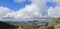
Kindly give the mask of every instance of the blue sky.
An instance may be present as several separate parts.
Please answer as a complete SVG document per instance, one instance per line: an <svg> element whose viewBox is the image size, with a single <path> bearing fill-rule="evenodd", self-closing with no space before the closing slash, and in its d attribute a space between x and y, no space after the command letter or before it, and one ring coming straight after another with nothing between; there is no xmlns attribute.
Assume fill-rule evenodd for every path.
<svg viewBox="0 0 60 29"><path fill-rule="evenodd" d="M24 8L26 4L27 5L30 5L31 3L31 2L27 0L21 3L14 2L13 0L0 0L0 6L8 7L9 8L15 11L21 8Z"/></svg>
<svg viewBox="0 0 60 29"><path fill-rule="evenodd" d="M15 11L16 11L21 8L24 8L26 4L27 5L30 5L31 3L31 2L27 0L21 3L14 2L13 0L0 0L0 6L8 7L9 8ZM55 7L56 5L56 3L52 2L48 2L47 0L46 5L46 7Z"/></svg>
<svg viewBox="0 0 60 29"><path fill-rule="evenodd" d="M46 5L48 7L55 7L56 5L56 3L52 2L48 2L47 0Z"/></svg>

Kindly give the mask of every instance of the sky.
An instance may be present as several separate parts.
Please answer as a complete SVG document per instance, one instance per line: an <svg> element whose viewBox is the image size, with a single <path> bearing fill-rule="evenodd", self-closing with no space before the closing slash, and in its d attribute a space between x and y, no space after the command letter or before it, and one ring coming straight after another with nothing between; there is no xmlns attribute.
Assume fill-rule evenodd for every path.
<svg viewBox="0 0 60 29"><path fill-rule="evenodd" d="M13 10L13 11L17 11L17 10L25 7L25 5L30 5L32 3L30 1L26 0L25 1L20 3L21 2L16 2L13 0L0 0L0 6L8 7L9 8ZM55 7L55 3L51 2L48 2L47 0L46 5L48 7L52 7L50 6Z"/></svg>
<svg viewBox="0 0 60 29"><path fill-rule="evenodd" d="M27 20L31 20L31 18L46 18L51 17L56 18L60 17L60 12L59 14L60 10L60 0L0 0L0 20L4 20L2 19L7 20L5 19L12 20L19 20L17 21L22 20L26 20L26 18L30 18Z"/></svg>
<svg viewBox="0 0 60 29"><path fill-rule="evenodd" d="M8 7L9 8L13 10L13 11L17 11L18 9L26 7L24 6L27 5L31 4L31 2L27 0L21 3L18 3L13 0L0 0L0 6Z"/></svg>

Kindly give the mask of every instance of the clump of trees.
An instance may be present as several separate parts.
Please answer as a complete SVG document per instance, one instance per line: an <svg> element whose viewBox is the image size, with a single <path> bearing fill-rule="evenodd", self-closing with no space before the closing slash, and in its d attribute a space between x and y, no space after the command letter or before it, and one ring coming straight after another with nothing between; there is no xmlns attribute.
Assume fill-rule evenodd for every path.
<svg viewBox="0 0 60 29"><path fill-rule="evenodd" d="M21 25L19 29L60 29L60 18L54 18L49 22L47 23L49 24L44 24L40 25L38 24L34 26L33 24L29 23Z"/></svg>

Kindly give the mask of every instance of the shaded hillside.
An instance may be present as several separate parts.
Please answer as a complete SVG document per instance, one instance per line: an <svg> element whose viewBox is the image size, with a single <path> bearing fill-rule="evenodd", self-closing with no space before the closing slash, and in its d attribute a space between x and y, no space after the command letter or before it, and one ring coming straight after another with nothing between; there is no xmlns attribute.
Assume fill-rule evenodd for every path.
<svg viewBox="0 0 60 29"><path fill-rule="evenodd" d="M0 21L0 29L18 29L19 26L15 26L5 22Z"/></svg>

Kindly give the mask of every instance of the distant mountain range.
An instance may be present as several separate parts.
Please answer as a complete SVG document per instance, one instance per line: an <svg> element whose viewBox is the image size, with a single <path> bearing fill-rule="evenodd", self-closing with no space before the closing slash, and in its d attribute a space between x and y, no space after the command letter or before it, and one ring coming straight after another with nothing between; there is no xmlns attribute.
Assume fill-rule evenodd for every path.
<svg viewBox="0 0 60 29"><path fill-rule="evenodd" d="M39 18L37 19L35 19L27 21L15 21L11 19L12 20L4 20L6 21L2 20L0 21L6 22L10 24L20 26L18 25L30 23L34 25L45 23L49 23L47 22L49 21L53 18L40 18L42 19Z"/></svg>
<svg viewBox="0 0 60 29"><path fill-rule="evenodd" d="M47 22L51 19L41 19L39 20L38 18L38 20L26 21L4 21L10 24L18 26L22 24L29 24L30 23L34 25L45 23L49 23Z"/></svg>

